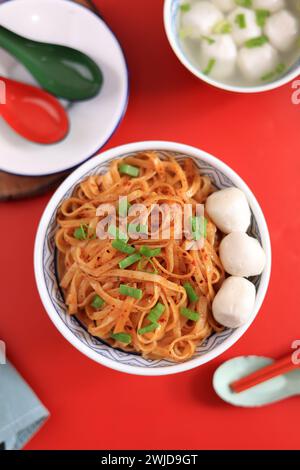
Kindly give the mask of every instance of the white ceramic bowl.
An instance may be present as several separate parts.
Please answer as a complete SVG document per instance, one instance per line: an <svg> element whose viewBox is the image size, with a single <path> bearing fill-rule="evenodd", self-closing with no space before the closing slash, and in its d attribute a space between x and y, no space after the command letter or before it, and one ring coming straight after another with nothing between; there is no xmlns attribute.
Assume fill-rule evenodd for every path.
<svg viewBox="0 0 300 470"><path fill-rule="evenodd" d="M41 219L37 233L35 246L34 261L36 281L41 298L45 308L52 321L65 338L79 350L95 361L116 370L139 375L163 375L176 373L191 369L207 362L218 356L235 343L250 326L258 312L266 293L269 280L271 264L271 252L269 234L265 219L256 198L241 178L223 162L201 150L187 145L171 142L155 141L128 144L108 150L88 161L72 173L59 187L48 204ZM207 174L219 189L234 185L245 193L252 211L252 220L249 232L259 239L266 253L266 266L262 275L257 277L253 280L257 290L256 302L250 319L246 325L234 330L226 330L218 334L214 334L202 345L198 347L195 356L186 362L178 364L165 360L149 360L137 355L116 350L90 335L77 321L73 316L68 315L58 284L56 272L56 259L54 236L56 229L56 215L57 209L63 200L69 197L78 183L91 174L102 173L106 171L109 163L114 159L129 154L150 149L154 150L174 152L177 159L186 156L192 157L203 174Z"/></svg>
<svg viewBox="0 0 300 470"><path fill-rule="evenodd" d="M40 145L26 140L17 134L0 118L0 169L15 174L33 176L51 174L75 167L97 153L100 148L106 143L116 129L125 112L128 98L128 73L125 59L121 47L113 33L101 18L83 6L68 0L10 0L0 5L0 24L22 35L35 40L66 45L80 50L90 56L101 68L104 79L103 86L99 94L94 99L71 103L61 100L68 113L70 122L70 132L63 141L52 145ZM37 85L31 75L16 59L0 48L0 75Z"/></svg>
<svg viewBox="0 0 300 470"><path fill-rule="evenodd" d="M176 24L178 9L183 0L165 0L164 5L164 25L168 40L174 52L183 65L196 76L205 82L215 87L229 91L243 93L254 93L268 91L279 87L287 83L297 77L300 73L300 55L298 61L291 67L286 72L283 76L269 83L252 86L237 86L228 84L214 79L206 75L192 63L183 50L181 46Z"/></svg>

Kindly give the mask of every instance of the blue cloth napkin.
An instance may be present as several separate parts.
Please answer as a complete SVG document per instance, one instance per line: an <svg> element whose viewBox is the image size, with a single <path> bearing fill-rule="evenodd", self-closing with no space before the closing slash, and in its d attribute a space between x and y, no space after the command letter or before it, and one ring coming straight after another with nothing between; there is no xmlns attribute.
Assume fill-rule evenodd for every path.
<svg viewBox="0 0 300 470"><path fill-rule="evenodd" d="M25 383L23 379L12 365L8 363L4 364L0 364L0 449L11 450L17 450L22 448L26 443L41 427L49 415L48 411L39 400L30 387Z"/></svg>

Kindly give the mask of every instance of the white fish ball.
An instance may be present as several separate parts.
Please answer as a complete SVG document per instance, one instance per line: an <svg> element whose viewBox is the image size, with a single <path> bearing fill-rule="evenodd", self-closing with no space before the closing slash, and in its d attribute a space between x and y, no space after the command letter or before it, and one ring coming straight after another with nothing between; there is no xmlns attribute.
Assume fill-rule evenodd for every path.
<svg viewBox="0 0 300 470"><path fill-rule="evenodd" d="M284 8L285 4L284 0L253 0L253 8L256 9L267 10L271 12L272 13L281 9L282 8Z"/></svg>
<svg viewBox="0 0 300 470"><path fill-rule="evenodd" d="M255 12L249 9L242 7L238 7L228 15L228 20L231 25L232 29L232 36L237 45L240 46L244 44L244 42L250 39L261 36L262 32L256 21L256 16ZM240 15L242 15L245 23L245 27L241 27L238 21Z"/></svg>
<svg viewBox="0 0 300 470"><path fill-rule="evenodd" d="M222 11L222 12L227 13L236 7L236 5L235 0L212 0L213 4Z"/></svg>
<svg viewBox="0 0 300 470"><path fill-rule="evenodd" d="M258 47L250 48L244 47L239 50L238 55L237 62L238 66L244 77L252 81L262 79L262 77L270 72L274 71L279 62L279 56L276 50L273 46L266 42L264 45Z"/></svg>
<svg viewBox="0 0 300 470"><path fill-rule="evenodd" d="M229 77L234 74L237 56L237 49L235 44L230 35L226 34L220 35L211 35L206 39L202 39L200 47L200 65L202 70L204 70L208 67L211 60L214 61L209 75L217 79L223 79Z"/></svg>
<svg viewBox="0 0 300 470"><path fill-rule="evenodd" d="M213 301L212 308L213 315L217 322L229 328L236 328L242 326L248 321L252 314L255 302L255 298L256 294L255 287L250 281L242 277L231 276L226 279L225 280L215 297Z"/></svg>
<svg viewBox="0 0 300 470"><path fill-rule="evenodd" d="M266 258L265 253L258 240L250 236L243 232L232 232L224 237L220 244L219 251L221 262L226 272L232 275L246 277L253 276L261 274L265 266Z"/></svg>
<svg viewBox="0 0 300 470"><path fill-rule="evenodd" d="M284 52L290 49L294 43L297 38L299 31L299 27L298 22L296 18L293 14L286 10L282 10L276 13L275 13L269 17L266 21L264 32L268 37L272 45L280 51Z"/></svg>
<svg viewBox="0 0 300 470"><path fill-rule="evenodd" d="M229 233L233 231L242 231L246 232L250 224L251 218L251 213L247 199L243 192L239 189L234 187L223 189L213 193L208 197L205 206L207 212L209 216L219 229L224 233Z"/></svg>
<svg viewBox="0 0 300 470"><path fill-rule="evenodd" d="M182 13L181 22L182 27L185 32L186 36L192 38L200 38L202 35L206 35L210 34L215 24L219 23L223 18L223 13L213 4L209 1L199 1L192 4L190 9L186 12Z"/></svg>

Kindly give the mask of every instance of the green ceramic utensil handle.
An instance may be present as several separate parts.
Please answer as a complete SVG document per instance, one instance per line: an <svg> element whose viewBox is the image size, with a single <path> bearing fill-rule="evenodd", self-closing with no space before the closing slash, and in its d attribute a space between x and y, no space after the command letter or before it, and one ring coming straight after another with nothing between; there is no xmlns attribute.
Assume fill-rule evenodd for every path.
<svg viewBox="0 0 300 470"><path fill-rule="evenodd" d="M22 49L23 40L20 36L13 32L0 25L0 47L4 48L5 49L17 58L19 58L19 54L22 53L23 47Z"/></svg>
<svg viewBox="0 0 300 470"><path fill-rule="evenodd" d="M45 43L31 40L21 36L0 25L0 47L4 48L26 67L44 89L57 96L71 101L89 99L97 95L102 87L103 79L102 72L96 63L87 55L75 49L61 45Z"/></svg>

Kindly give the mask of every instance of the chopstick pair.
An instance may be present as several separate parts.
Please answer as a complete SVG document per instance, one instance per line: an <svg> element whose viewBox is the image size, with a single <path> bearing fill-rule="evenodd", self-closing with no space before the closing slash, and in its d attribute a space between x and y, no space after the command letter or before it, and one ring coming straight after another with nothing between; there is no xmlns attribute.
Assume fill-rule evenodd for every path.
<svg viewBox="0 0 300 470"><path fill-rule="evenodd" d="M247 376L233 382L230 385L231 390L236 393L240 393L259 384L269 380L277 376L284 374L300 367L300 364L297 364L292 361L292 353L289 354L276 361L271 364L256 371Z"/></svg>

